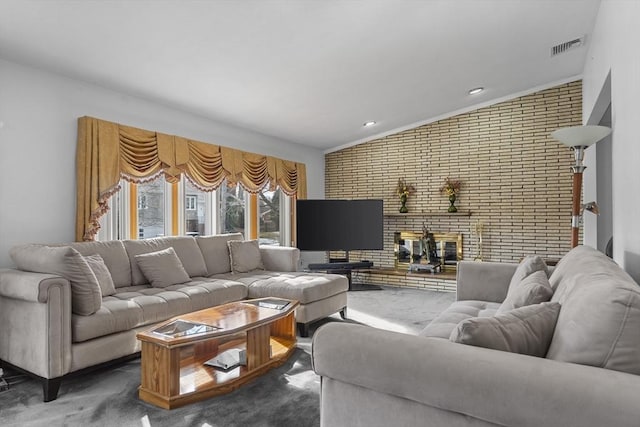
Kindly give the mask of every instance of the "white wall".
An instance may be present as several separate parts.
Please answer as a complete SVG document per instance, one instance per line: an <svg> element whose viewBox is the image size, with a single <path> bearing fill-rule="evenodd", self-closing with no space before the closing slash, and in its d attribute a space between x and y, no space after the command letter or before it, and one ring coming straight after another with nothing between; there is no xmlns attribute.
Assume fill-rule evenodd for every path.
<svg viewBox="0 0 640 427"><path fill-rule="evenodd" d="M605 85L608 73L611 73L612 160L612 179L613 187L612 196L613 218L614 258L636 281L640 281L640 197L638 197L640 185L640 133L637 127L640 116L640 55L638 55L638 46L640 42L640 1L603 0L597 18L585 66L583 85L583 120L589 124L600 115L603 106L598 104L599 95Z"/></svg>
<svg viewBox="0 0 640 427"><path fill-rule="evenodd" d="M6 61L0 59L0 267L12 266L8 251L13 245L30 242L50 243L72 241L75 233L75 169L77 118L86 115L145 129L192 138L198 140L305 163L307 167L308 189L309 198L324 198L324 155L322 151L284 141L213 121L162 105L90 84Z"/></svg>

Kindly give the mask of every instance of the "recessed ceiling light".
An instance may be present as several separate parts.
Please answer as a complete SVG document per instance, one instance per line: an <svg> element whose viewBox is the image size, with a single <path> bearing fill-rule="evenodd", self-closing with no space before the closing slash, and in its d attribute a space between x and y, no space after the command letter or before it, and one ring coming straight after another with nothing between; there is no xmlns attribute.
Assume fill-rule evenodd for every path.
<svg viewBox="0 0 640 427"><path fill-rule="evenodd" d="M369 127L374 125L377 123L374 121L368 121L363 124L364 127Z"/></svg>
<svg viewBox="0 0 640 427"><path fill-rule="evenodd" d="M471 95L477 94L483 91L485 89L482 87L478 87L476 88L470 89L468 93Z"/></svg>

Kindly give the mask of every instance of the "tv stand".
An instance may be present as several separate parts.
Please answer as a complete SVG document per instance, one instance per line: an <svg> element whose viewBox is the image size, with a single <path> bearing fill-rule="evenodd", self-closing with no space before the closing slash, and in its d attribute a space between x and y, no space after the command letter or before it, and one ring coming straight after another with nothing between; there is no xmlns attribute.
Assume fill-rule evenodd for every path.
<svg viewBox="0 0 640 427"><path fill-rule="evenodd" d="M315 263L309 264L308 269L311 270L321 270L336 274L342 274L347 277L349 285L349 291L372 290L383 290L380 286L376 285L362 284L354 284L352 281L352 270L357 269L368 269L373 267L373 262L369 261L348 262L348 253L346 258L330 258L330 263Z"/></svg>

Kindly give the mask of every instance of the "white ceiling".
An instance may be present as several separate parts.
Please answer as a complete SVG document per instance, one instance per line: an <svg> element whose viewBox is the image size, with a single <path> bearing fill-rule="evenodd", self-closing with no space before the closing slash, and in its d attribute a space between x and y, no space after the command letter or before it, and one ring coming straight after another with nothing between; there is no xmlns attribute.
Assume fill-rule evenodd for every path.
<svg viewBox="0 0 640 427"><path fill-rule="evenodd" d="M0 56L192 112L205 117L324 150L345 146L420 124L499 99L575 78L582 73L587 50L585 46L551 58L551 46L586 35L588 44L600 0L279 0L149 1L4 0L0 2ZM466 92L477 85L487 88L482 94L471 96ZM377 120L377 125L363 129L363 122Z"/></svg>

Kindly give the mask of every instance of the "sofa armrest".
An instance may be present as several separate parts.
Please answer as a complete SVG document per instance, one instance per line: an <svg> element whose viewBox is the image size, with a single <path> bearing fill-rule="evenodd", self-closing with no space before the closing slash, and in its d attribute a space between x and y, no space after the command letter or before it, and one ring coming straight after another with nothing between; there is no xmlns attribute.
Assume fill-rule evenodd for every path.
<svg viewBox="0 0 640 427"><path fill-rule="evenodd" d="M68 280L56 275L22 271L13 269L0 269L0 296L34 302L47 303L49 296L50 287L70 286Z"/></svg>
<svg viewBox="0 0 640 427"><path fill-rule="evenodd" d="M0 272L0 359L33 373L44 378L57 378L69 372L71 364L71 290L69 282L65 279L55 275L35 273L3 268Z"/></svg>
<svg viewBox="0 0 640 427"><path fill-rule="evenodd" d="M270 246L260 246L260 250L263 263L266 270L271 271L288 272L297 271L300 258L300 252L298 248L292 247Z"/></svg>
<svg viewBox="0 0 640 427"><path fill-rule="evenodd" d="M330 323L318 329L314 335L312 361L315 372L323 377L361 387L364 393L370 390L505 426L537 427L542 425L555 426L637 426L640 413L637 397L640 392L640 376L591 367L453 343L444 339L419 337L350 324ZM332 396L322 395L323 399L350 399L350 396Z"/></svg>
<svg viewBox="0 0 640 427"><path fill-rule="evenodd" d="M464 261L459 261L457 269L457 300L477 300L501 303L506 296L510 281L518 265L514 263L486 262Z"/></svg>

